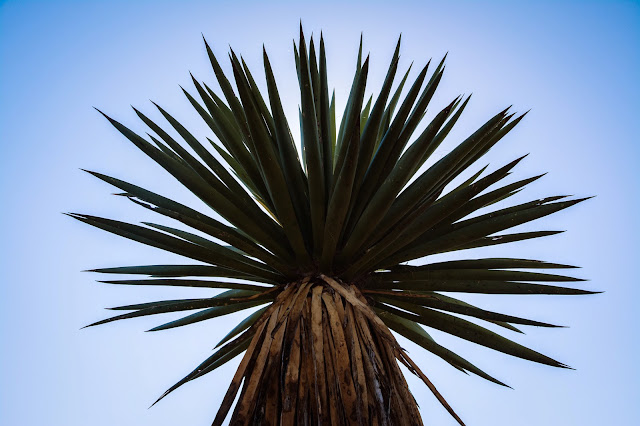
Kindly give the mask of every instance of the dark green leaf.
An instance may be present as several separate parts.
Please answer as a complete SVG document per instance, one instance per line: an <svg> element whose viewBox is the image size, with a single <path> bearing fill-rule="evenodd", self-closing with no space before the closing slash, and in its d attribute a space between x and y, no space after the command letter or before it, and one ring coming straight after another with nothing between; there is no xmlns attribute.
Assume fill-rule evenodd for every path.
<svg viewBox="0 0 640 426"><path fill-rule="evenodd" d="M449 270L472 269L513 269L517 268L532 269L556 269L577 268L575 266L528 259L502 258L485 258L479 259L458 260L441 262L418 266L397 266L391 269L393 271L414 270L414 268L419 268L419 270Z"/></svg>
<svg viewBox="0 0 640 426"><path fill-rule="evenodd" d="M160 398L157 399L152 406L182 385L194 379L214 370L227 362L247 349L254 334L249 332L240 336L217 351L203 362L194 370L163 393Z"/></svg>
<svg viewBox="0 0 640 426"><path fill-rule="evenodd" d="M192 324L214 318L232 313L267 303L269 301L262 300L249 302L239 303L227 306L214 307L206 309L176 320L164 324L153 328L147 331L160 331Z"/></svg>
<svg viewBox="0 0 640 426"><path fill-rule="evenodd" d="M224 73L211 49L205 39L204 41L208 56L221 89L229 105L235 119L235 121L246 141L250 139L246 116L243 108L235 94L231 85Z"/></svg>
<svg viewBox="0 0 640 426"><path fill-rule="evenodd" d="M393 268L393 271L376 274L386 280L398 280L402 281L421 280L478 280L501 281L535 281L558 282L583 281L582 279L559 275L520 271L463 268L457 269L431 269L419 267L410 267L405 266Z"/></svg>
<svg viewBox="0 0 640 426"><path fill-rule="evenodd" d="M270 306L266 306L257 310L248 316L230 331L216 346L216 348L222 345L250 327L255 323L266 310Z"/></svg>
<svg viewBox="0 0 640 426"><path fill-rule="evenodd" d="M478 280L417 280L415 281L400 281L396 282L382 281L373 281L368 284L368 288L392 289L422 291L438 291L468 293L491 294L520 294L575 295L594 294L598 292L540 284L523 283L517 282Z"/></svg>
<svg viewBox="0 0 640 426"><path fill-rule="evenodd" d="M437 343L416 323L381 309L376 308L376 312L389 328L410 340L425 349L441 358L456 368L469 371L487 380L505 387L509 386L492 377L455 353Z"/></svg>
<svg viewBox="0 0 640 426"><path fill-rule="evenodd" d="M302 168L288 124L283 109L273 73L266 51L267 50L263 50L264 65L272 111L273 111L275 127L275 134L283 170L289 189L298 222L301 226L307 247L311 245L310 242L312 238L311 231L311 222L307 189L307 179Z"/></svg>
<svg viewBox="0 0 640 426"><path fill-rule="evenodd" d="M556 367L568 368L567 366L555 360L512 341L484 328L463 319L427 308L421 308L409 303L394 300L388 302L409 312L397 309L389 305L381 305L380 308L397 315L456 336L461 338L516 357Z"/></svg>
<svg viewBox="0 0 640 426"><path fill-rule="evenodd" d="M123 310L127 310L140 309L135 311L102 320L91 324L86 327L99 325L119 320L151 315L166 313L226 306L249 302L255 302L272 300L276 294L272 292L266 291L262 293L256 293L251 296L245 297L241 297L237 294L227 297L217 297L201 299L193 299L162 301L133 305L122 306L114 309ZM229 290L232 291L243 291L241 290Z"/></svg>
<svg viewBox="0 0 640 426"><path fill-rule="evenodd" d="M323 37L321 31L320 40L319 65L319 97L316 101L319 107L316 112L318 116L320 142L322 147L323 166L325 181L325 197L329 198L329 190L333 185L333 167L335 136L335 105L332 98L330 104L329 97L328 77L325 48Z"/></svg>
<svg viewBox="0 0 640 426"><path fill-rule="evenodd" d="M364 127L361 126L362 133L361 140L361 146L356 173L354 181L354 194L357 194L365 174L370 164L373 153L377 146L377 138L388 97L389 96L398 65L399 53L401 37L399 37L391 62L381 89L379 94ZM406 74L402 82L404 82L407 76ZM356 201L354 196L352 202Z"/></svg>
<svg viewBox="0 0 640 426"><path fill-rule="evenodd" d="M258 292L270 289L270 287L242 283L226 282L203 280L179 279L136 279L132 280L100 280L99 282L103 283L123 285L152 285L186 287L211 288L223 288L230 289L249 290Z"/></svg>
<svg viewBox="0 0 640 426"><path fill-rule="evenodd" d="M376 299L386 303L391 303L397 301L407 304L415 305L414 313L422 312L419 308L424 307L436 309L469 316L492 322L510 323L541 327L559 328L560 326L542 322L484 310L458 300L444 297L440 297L440 295L420 292L402 291L381 291L371 290L365 293Z"/></svg>
<svg viewBox="0 0 640 426"><path fill-rule="evenodd" d="M424 164L430 157L433 153L440 145L444 139L449 133L461 115L468 103L472 95L469 95L463 102L461 106L457 110L453 116L449 119L433 140L429 148L425 153L420 161L416 170Z"/></svg>
<svg viewBox="0 0 640 426"><path fill-rule="evenodd" d="M240 273L231 269L217 266L203 265L146 265L142 266L131 266L93 269L86 272L118 274L149 275L156 277L222 277L248 280L272 284L276 284L276 281L271 280Z"/></svg>
<svg viewBox="0 0 640 426"><path fill-rule="evenodd" d="M319 255L322 249L322 243L327 205L324 171L322 156L322 150L319 139L317 117L314 100L305 41L301 26L300 28L300 79L301 101L301 132L304 143L305 162L308 177L310 208L313 239L313 255Z"/></svg>

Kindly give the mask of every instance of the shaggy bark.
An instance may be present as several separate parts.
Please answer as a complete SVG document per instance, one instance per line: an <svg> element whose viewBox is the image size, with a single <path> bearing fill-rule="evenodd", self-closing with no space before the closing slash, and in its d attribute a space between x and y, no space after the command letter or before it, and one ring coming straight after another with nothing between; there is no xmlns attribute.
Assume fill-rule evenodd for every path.
<svg viewBox="0 0 640 426"><path fill-rule="evenodd" d="M274 302L252 327L256 332L230 386L213 424L220 426L229 412L241 384L240 396L231 416L231 425L291 425L295 424L322 425L423 425L418 408L399 367L398 360L435 390L415 364L408 358L386 326L371 308L356 286L340 283L323 275L287 284Z"/></svg>

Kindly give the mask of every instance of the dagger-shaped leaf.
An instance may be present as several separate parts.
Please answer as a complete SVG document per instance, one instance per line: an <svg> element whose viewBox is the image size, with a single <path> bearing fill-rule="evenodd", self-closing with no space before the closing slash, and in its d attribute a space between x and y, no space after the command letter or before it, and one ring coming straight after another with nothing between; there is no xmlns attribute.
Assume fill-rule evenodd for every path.
<svg viewBox="0 0 640 426"><path fill-rule="evenodd" d="M135 310L135 311L102 320L91 324L85 327L91 327L119 320L145 316L174 312L203 309L215 307L221 307L249 302L265 302L273 299L274 295L272 292L266 291L261 293L257 293L251 292L252 296L240 297L240 293L235 293L225 297L217 297L201 299L192 299L161 301L117 307L116 310ZM238 292L246 290L229 290Z"/></svg>
<svg viewBox="0 0 640 426"><path fill-rule="evenodd" d="M181 279L135 279L131 280L100 280L99 282L103 283L121 285L132 285L171 286L184 287L207 288L220 288L244 290L259 292L270 289L268 287L244 283L226 282L203 280Z"/></svg>
<svg viewBox="0 0 640 426"><path fill-rule="evenodd" d="M250 308L267 303L269 303L263 300L261 301L252 301L226 306L213 307L164 324L153 328L147 331L159 331L183 326L192 324L214 318Z"/></svg>
<svg viewBox="0 0 640 426"><path fill-rule="evenodd" d="M399 281L395 282L383 281L378 282L374 281L368 284L368 288L375 289L389 289L424 291L434 291L489 294L536 294L559 295L573 295L596 294L596 292L579 289L541 284L524 283L503 281L477 280L448 280L444 281L430 280L419 280L415 281Z"/></svg>
<svg viewBox="0 0 640 426"><path fill-rule="evenodd" d="M234 327L216 346L216 348L219 347L230 340L250 327L258 320L263 313L267 310L268 306L266 306L257 310L248 316Z"/></svg>
<svg viewBox="0 0 640 426"><path fill-rule="evenodd" d="M503 337L491 331L463 319L447 314L430 309L417 307L415 305L394 300L392 304L413 313L409 313L395 308L388 304L380 306L380 308L388 311L402 317L448 333L464 339L516 357L551 366L564 368L568 368L566 365L546 356Z"/></svg>
<svg viewBox="0 0 640 426"><path fill-rule="evenodd" d="M153 406L169 394L187 382L204 375L214 370L232 359L247 349L254 333L246 333L221 348L203 362L190 373L171 387L160 396L152 405Z"/></svg>
<svg viewBox="0 0 640 426"><path fill-rule="evenodd" d="M172 278L173 277L219 277L241 279L271 284L275 284L278 282L267 279L256 277L227 268L217 266L205 265L143 265L139 266L130 266L92 269L86 272L92 272L114 274L148 275L154 277Z"/></svg>
<svg viewBox="0 0 640 426"><path fill-rule="evenodd" d="M560 326L542 322L484 310L457 300L453 300L439 295L420 292L402 291L382 291L370 290L365 293L376 299L386 303L393 303L398 300L404 304L410 304L414 305L414 313L423 312L422 307L436 309L474 317L491 322L511 323L525 325L542 327L559 328Z"/></svg>
<svg viewBox="0 0 640 426"><path fill-rule="evenodd" d="M487 380L505 387L509 386L494 378L478 368L462 357L435 342L424 330L421 326L414 322L382 309L376 309L376 312L389 328L410 340L416 344L438 356L456 368L464 372L469 371Z"/></svg>

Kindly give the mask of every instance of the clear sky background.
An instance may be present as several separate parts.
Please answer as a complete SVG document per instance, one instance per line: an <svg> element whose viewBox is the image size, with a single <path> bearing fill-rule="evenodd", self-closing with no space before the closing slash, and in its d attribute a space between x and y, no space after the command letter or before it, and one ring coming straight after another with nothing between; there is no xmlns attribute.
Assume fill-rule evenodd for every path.
<svg viewBox="0 0 640 426"><path fill-rule="evenodd" d="M597 195L594 199L535 223L527 229L567 229L559 236L461 255L527 257L581 265L575 276L591 279L583 287L607 292L587 297L524 296L475 298L484 307L570 326L566 329L531 329L515 339L574 367L576 371L541 366L436 334L447 345L516 389L510 390L462 373L405 341L412 356L469 425L640 425L638 281L639 192L640 6L639 2L395 2L339 3L174 1L0 1L0 260L0 425L209 425L239 360L189 384L150 410L146 408L168 387L197 365L242 314L157 333L142 332L171 318L143 318L80 331L80 327L110 314L103 307L167 298L207 296L209 291L117 288L93 282L99 277L79 271L97 267L180 262L179 258L88 227L59 213L71 210L137 222L153 217L147 212L111 195L113 188L78 170L82 167L110 174L191 203L193 198L90 108L96 106L135 129L142 130L129 104L159 118L148 99L158 102L202 138L210 134L177 86L194 91L187 71L214 83L201 38L203 33L223 60L229 43L244 56L262 85L261 45L267 45L294 132L297 128L297 85L291 44L301 18L308 34L324 32L328 50L330 84L336 88L338 107L343 107L354 69L358 38L363 31L365 51L371 53L369 93L379 88L399 33L403 34L401 68L449 53L447 69L432 111L462 92L475 94L445 150L503 107L513 104L515 110L533 112L481 162L495 168L523 154L531 153L515 171L514 179L550 172L513 201L558 194ZM427 424L454 425L451 418L418 380L408 377Z"/></svg>

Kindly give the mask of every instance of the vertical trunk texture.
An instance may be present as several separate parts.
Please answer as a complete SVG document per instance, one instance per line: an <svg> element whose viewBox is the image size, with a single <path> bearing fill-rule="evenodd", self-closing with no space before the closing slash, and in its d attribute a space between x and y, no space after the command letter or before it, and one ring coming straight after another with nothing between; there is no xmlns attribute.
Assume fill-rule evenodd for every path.
<svg viewBox="0 0 640 426"><path fill-rule="evenodd" d="M389 330L371 308L356 286L342 283L323 275L288 284L261 317L247 332L254 335L228 390L213 424L220 426L228 414L239 391L238 401L231 415L231 425L423 425L418 408L399 367L398 360L433 387L418 368L400 347Z"/></svg>

